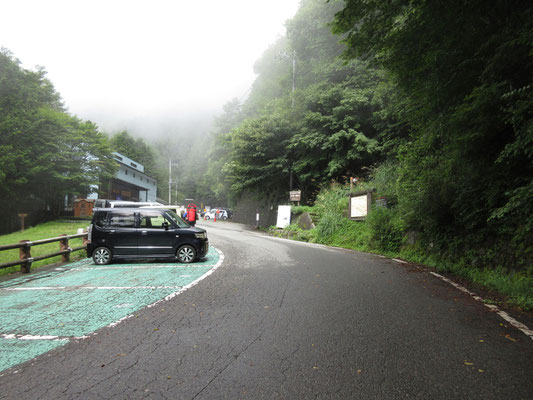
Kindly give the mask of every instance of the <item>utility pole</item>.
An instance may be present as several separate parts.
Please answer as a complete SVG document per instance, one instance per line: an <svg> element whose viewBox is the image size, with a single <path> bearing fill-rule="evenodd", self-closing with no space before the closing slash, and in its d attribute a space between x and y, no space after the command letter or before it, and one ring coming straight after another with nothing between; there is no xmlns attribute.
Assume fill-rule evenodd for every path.
<svg viewBox="0 0 533 400"><path fill-rule="evenodd" d="M296 55L295 51L293 51L292 58L292 64L293 68L292 75L292 96L291 94L292 102L292 107L294 107L294 96L295 88L296 70Z"/></svg>
<svg viewBox="0 0 533 400"><path fill-rule="evenodd" d="M169 181L168 200L168 204L171 205L171 190L172 180L171 176L172 162L170 158L169 160Z"/></svg>
<svg viewBox="0 0 533 400"><path fill-rule="evenodd" d="M179 163L172 163L172 161L173 160L169 159L169 178L168 185L169 183L168 198L168 202L170 206L172 204L171 200L171 196L172 190L171 191L172 183L172 165L179 165ZM176 199L177 197L177 186L176 188Z"/></svg>

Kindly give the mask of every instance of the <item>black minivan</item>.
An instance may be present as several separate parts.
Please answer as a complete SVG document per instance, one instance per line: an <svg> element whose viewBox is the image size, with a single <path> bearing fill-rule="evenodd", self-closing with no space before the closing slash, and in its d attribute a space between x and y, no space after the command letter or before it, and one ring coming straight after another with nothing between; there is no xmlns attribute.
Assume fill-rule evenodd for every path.
<svg viewBox="0 0 533 400"><path fill-rule="evenodd" d="M190 263L206 255L209 247L206 231L200 228L192 227L171 210L134 208L103 208L95 211L89 230L87 250L87 256L92 257L95 263L101 265L109 264L113 259L168 258L172 258L184 263Z"/></svg>

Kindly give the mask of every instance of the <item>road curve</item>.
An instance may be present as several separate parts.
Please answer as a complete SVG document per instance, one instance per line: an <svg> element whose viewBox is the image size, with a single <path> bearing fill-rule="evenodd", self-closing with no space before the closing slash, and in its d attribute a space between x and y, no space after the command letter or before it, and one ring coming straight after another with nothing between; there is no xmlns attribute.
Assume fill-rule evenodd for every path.
<svg viewBox="0 0 533 400"><path fill-rule="evenodd" d="M271 238L232 223L200 223L208 232L210 242L225 254L224 264L210 276L171 300L137 312L135 316L114 327L101 329L97 335L60 347L0 376L0 399L69 399L78 398L132 399L143 398L166 399L431 399L529 399L533 397L533 341L465 294L425 272L373 255Z"/></svg>

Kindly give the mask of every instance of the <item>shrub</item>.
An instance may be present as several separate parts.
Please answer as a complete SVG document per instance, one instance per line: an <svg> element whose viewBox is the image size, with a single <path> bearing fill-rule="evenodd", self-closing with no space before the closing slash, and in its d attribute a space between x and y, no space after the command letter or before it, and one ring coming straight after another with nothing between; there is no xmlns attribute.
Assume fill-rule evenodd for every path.
<svg viewBox="0 0 533 400"><path fill-rule="evenodd" d="M403 243L404 234L405 230L403 222L394 211L394 209L389 209L380 207L378 208L372 209L367 217L366 221L370 234L370 244L378 249L388 251L398 251Z"/></svg>
<svg viewBox="0 0 533 400"><path fill-rule="evenodd" d="M321 217L319 222L317 226L317 238L319 242L324 243L335 233L339 230L342 225L341 216L335 213L330 211L326 211Z"/></svg>
<svg viewBox="0 0 533 400"><path fill-rule="evenodd" d="M309 206L293 206L291 209L292 214L295 216L297 216L306 212L311 213L312 213L313 209L313 207Z"/></svg>

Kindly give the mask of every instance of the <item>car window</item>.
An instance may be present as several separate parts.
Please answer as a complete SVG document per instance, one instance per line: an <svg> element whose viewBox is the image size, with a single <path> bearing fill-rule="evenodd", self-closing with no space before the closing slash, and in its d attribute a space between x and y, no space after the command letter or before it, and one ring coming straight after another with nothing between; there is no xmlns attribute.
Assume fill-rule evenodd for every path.
<svg viewBox="0 0 533 400"><path fill-rule="evenodd" d="M176 225L180 228L188 228L189 226L184 220L173 211L172 210L168 210L166 213L169 218L173 221L174 221Z"/></svg>
<svg viewBox="0 0 533 400"><path fill-rule="evenodd" d="M141 211L140 216L140 227L145 228L164 229L164 222L170 223L165 217L158 212L148 211Z"/></svg>
<svg viewBox="0 0 533 400"><path fill-rule="evenodd" d="M109 227L122 228L133 228L135 223L135 219L133 213L113 213L110 215L109 222Z"/></svg>
<svg viewBox="0 0 533 400"><path fill-rule="evenodd" d="M103 228L103 227L107 226L107 213L105 212L99 212L95 217L94 224L99 227Z"/></svg>

